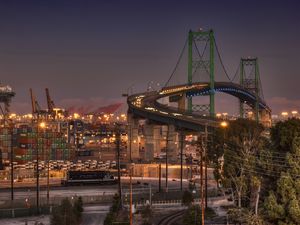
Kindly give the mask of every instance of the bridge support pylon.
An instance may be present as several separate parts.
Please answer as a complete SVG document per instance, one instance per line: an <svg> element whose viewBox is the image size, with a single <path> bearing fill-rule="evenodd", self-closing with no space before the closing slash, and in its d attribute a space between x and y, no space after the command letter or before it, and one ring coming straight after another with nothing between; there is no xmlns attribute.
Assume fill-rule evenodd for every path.
<svg viewBox="0 0 300 225"><path fill-rule="evenodd" d="M134 118L134 116L130 113L128 113L127 118L128 125L127 128L128 139L127 144L127 159L130 161L136 160L140 158L139 149L139 138L138 133L139 123L138 119Z"/></svg>
<svg viewBox="0 0 300 225"><path fill-rule="evenodd" d="M209 94L210 98L209 105L209 112L211 116L215 116L215 93L214 86L215 82L214 69L214 46L215 48L214 34L213 30L205 31L199 30L201 31L189 31L188 38L188 85L191 85L193 82L193 76L196 70L201 68L209 72L209 78L210 76L209 84L210 90ZM204 42L207 44L209 41L209 59L204 60L198 51L197 42ZM193 107L192 98L188 98L188 103L187 105L188 111L193 112ZM193 55L195 55L193 49L194 44L196 47L197 53L197 57Z"/></svg>
<svg viewBox="0 0 300 225"><path fill-rule="evenodd" d="M244 102L240 101L240 117L242 118L249 117L251 118L253 113L254 118L258 123L260 119L259 110L259 98L261 94L260 86L259 84L260 78L258 64L258 59L256 58L241 58L240 63L240 85L246 89L254 93L255 95L255 105L253 106L254 112L246 106L246 102ZM247 74L247 71L250 72L250 74Z"/></svg>
<svg viewBox="0 0 300 225"><path fill-rule="evenodd" d="M155 154L159 155L160 153L160 147L161 129L161 125L149 124L145 124L144 128L145 142L145 154L143 159L146 161L152 161L154 157Z"/></svg>

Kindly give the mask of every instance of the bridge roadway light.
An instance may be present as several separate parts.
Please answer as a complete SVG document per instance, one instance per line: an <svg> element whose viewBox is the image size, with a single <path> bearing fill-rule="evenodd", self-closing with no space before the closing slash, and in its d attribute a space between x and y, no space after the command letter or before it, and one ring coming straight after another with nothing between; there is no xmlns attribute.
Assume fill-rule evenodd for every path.
<svg viewBox="0 0 300 225"><path fill-rule="evenodd" d="M295 117L298 113L299 112L295 110L291 112L293 117Z"/></svg>
<svg viewBox="0 0 300 225"><path fill-rule="evenodd" d="M288 117L289 113L288 115L288 112L285 111L280 114L285 118Z"/></svg>
<svg viewBox="0 0 300 225"><path fill-rule="evenodd" d="M223 117L225 118L229 115L227 114L229 113L225 112L221 114L223 115Z"/></svg>

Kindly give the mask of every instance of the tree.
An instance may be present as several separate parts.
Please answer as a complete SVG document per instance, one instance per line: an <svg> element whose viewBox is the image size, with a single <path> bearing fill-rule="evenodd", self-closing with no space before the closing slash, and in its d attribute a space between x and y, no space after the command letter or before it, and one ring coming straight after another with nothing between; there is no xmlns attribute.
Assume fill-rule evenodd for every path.
<svg viewBox="0 0 300 225"><path fill-rule="evenodd" d="M182 204L186 206L190 207L194 200L193 194L189 191L185 190L182 197Z"/></svg>
<svg viewBox="0 0 300 225"><path fill-rule="evenodd" d="M113 198L112 207L111 205L110 210L106 217L104 221L104 225L111 225L115 223L115 222L124 224L128 224L128 211L125 210L121 208L120 199L118 195L116 193Z"/></svg>
<svg viewBox="0 0 300 225"><path fill-rule="evenodd" d="M189 207L185 212L182 219L183 225L201 225L202 219L202 211L200 206L198 205L193 205ZM217 216L213 209L209 208L205 208L205 220L209 220Z"/></svg>
<svg viewBox="0 0 300 225"><path fill-rule="evenodd" d="M257 156L264 146L264 139L263 135L264 128L259 124L252 120L242 119L237 119L239 120L232 121L228 127L225 135L224 144L224 164L222 174L223 182L224 186L232 188L235 198L237 201L237 207L240 208L243 206L251 208L256 212L258 207L260 184L261 186L260 179L255 171L257 164ZM252 199L255 203L251 202Z"/></svg>
<svg viewBox="0 0 300 225"><path fill-rule="evenodd" d="M199 205L195 205L197 206L192 206L188 208L183 216L183 225L190 225L201 224L201 207L200 209Z"/></svg>
<svg viewBox="0 0 300 225"><path fill-rule="evenodd" d="M271 191L269 193L264 202L265 217L273 224L283 225L286 224L300 224L300 182L299 178L300 174L300 167L299 163L300 153L300 120L296 119L290 119L284 122L279 122L271 131L273 164L276 165L273 170L275 185L270 186Z"/></svg>
<svg viewBox="0 0 300 225"><path fill-rule="evenodd" d="M144 225L149 224L153 223L152 222L153 216L153 211L150 206L151 205L146 205L141 211L142 218L144 219L143 222Z"/></svg>
<svg viewBox="0 0 300 225"><path fill-rule="evenodd" d="M245 208L239 209L235 208L228 210L228 216L229 220L233 223L237 223L247 225L266 225L265 220L264 222L263 218L258 215L255 214L249 210Z"/></svg>
<svg viewBox="0 0 300 225"><path fill-rule="evenodd" d="M81 196L77 198L74 203L73 207L73 211L76 217L77 221L81 221L83 209L83 204Z"/></svg>
<svg viewBox="0 0 300 225"><path fill-rule="evenodd" d="M73 224L75 225L80 223L80 222L74 212L74 209L69 199L65 198L65 200L64 198L59 206L54 208L51 217L51 225L68 225Z"/></svg>

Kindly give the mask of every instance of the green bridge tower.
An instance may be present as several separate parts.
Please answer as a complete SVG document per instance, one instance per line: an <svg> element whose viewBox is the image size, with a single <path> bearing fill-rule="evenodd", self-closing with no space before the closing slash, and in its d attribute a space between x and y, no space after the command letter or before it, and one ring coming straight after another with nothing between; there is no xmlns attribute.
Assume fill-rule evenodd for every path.
<svg viewBox="0 0 300 225"><path fill-rule="evenodd" d="M210 93L209 110L210 116L215 116L215 96L214 85L215 81L214 70L214 45L215 47L214 39L214 35L213 30L205 31L199 30L201 31L189 31L188 38L188 85L191 85L193 82L193 74L196 70L200 68L204 69L209 72L209 76L210 78L209 82L210 88ZM209 43L209 55L208 60L203 59L201 55L198 55L198 59L195 55L193 49L194 43L197 48L197 42L204 42ZM187 105L188 111L193 112L193 107L192 98L188 98L188 102Z"/></svg>
<svg viewBox="0 0 300 225"><path fill-rule="evenodd" d="M258 63L258 59L256 58L241 58L240 63L240 85L246 89L254 93L256 99L254 107L253 106L254 112L255 119L258 123L259 121L259 99L261 94L260 81L260 77ZM252 109L247 108L247 106L244 102L240 101L240 116L241 118L245 118L245 114L250 112ZM247 73L248 70L248 75ZM250 75L249 73L250 70Z"/></svg>

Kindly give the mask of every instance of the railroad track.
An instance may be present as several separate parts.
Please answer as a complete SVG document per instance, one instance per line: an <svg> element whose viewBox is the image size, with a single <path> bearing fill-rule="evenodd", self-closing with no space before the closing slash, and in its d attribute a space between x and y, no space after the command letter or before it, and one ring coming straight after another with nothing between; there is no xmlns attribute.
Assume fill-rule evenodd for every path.
<svg viewBox="0 0 300 225"><path fill-rule="evenodd" d="M170 225L174 223L172 222L174 222L180 217L184 214L185 210L181 210L181 211L176 212L164 217L165 218L163 218L156 224L159 225Z"/></svg>

